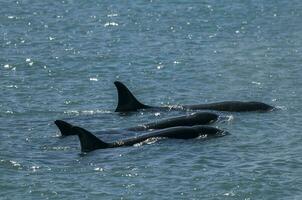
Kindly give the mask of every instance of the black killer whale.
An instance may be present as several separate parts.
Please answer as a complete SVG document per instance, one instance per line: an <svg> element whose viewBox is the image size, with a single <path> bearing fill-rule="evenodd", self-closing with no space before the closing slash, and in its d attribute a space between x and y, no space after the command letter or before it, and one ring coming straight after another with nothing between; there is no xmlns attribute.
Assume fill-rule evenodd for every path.
<svg viewBox="0 0 302 200"><path fill-rule="evenodd" d="M230 133L213 127L201 125L197 125L195 126L188 127L186 126L172 127L155 131L151 131L145 134L135 137L117 141L116 142L108 143L103 141L94 135L90 132L80 127L76 126L72 126L72 131L78 135L80 141L81 147L81 152L90 152L97 149L113 148L127 146L131 146L145 141L150 138L162 138L185 139L191 139L200 137L203 139L207 139L225 136Z"/></svg>
<svg viewBox="0 0 302 200"><path fill-rule="evenodd" d="M161 129L179 126L187 126L202 125L206 125L211 124L217 121L220 117L220 116L214 113L208 112L199 112L188 115L186 115L177 117L169 118L162 120L150 123L128 128L123 129L121 130L130 131L143 131ZM54 123L56 124L60 131L62 136L76 135L76 133L72 132L72 125L64 121L60 120L56 120ZM104 131L101 132L104 133Z"/></svg>
<svg viewBox="0 0 302 200"><path fill-rule="evenodd" d="M179 110L214 110L219 111L238 112L261 111L270 111L274 109L274 107L264 103L260 102L251 101L247 102L237 101L226 101L214 103L204 104L192 105L172 106L165 106L161 107L153 106L146 105L138 101L136 98L124 84L118 81L114 81L118 94L118 104L116 108L115 112L127 112L136 111L140 109L153 109L158 110L156 109Z"/></svg>

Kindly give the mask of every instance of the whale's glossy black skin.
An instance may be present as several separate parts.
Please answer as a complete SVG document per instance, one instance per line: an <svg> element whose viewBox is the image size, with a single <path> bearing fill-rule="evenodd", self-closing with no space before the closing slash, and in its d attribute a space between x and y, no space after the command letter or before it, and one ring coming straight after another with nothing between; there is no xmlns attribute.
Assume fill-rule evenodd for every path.
<svg viewBox="0 0 302 200"><path fill-rule="evenodd" d="M78 135L80 141L81 147L81 152L89 152L98 149L113 148L125 146L131 146L138 143L142 142L150 138L163 138L186 139L191 139L203 136L202 138L206 139L211 138L220 137L224 136L228 134L228 132L209 126L197 125L198 126L184 127L175 127L163 129L155 131L151 131L146 134L131 138L110 143L107 143L101 140L94 135L88 131L80 127L74 126L72 127L72 131Z"/></svg>
<svg viewBox="0 0 302 200"><path fill-rule="evenodd" d="M118 81L114 82L118 92L118 103L117 107L115 111L118 112L127 112L136 111L140 109L157 109L164 110L162 109L173 110L214 110L219 111L238 112L261 111L270 111L274 109L274 107L264 103L251 101L250 102L234 101L226 101L214 103L194 105L188 105L168 107L159 107L146 105L139 102L126 86L122 83Z"/></svg>
<svg viewBox="0 0 302 200"><path fill-rule="evenodd" d="M207 125L215 122L219 119L219 115L209 112L200 112L192 114L178 117L170 118L151 123L141 125L133 127L126 128L120 130L131 131L144 131L157 129L161 129L178 126L186 126L203 125ZM61 133L62 136L74 135L76 134L72 132L72 125L64 121L60 120L56 120L55 123L59 129ZM110 130L112 131L119 132L118 130ZM104 131L101 132L104 133Z"/></svg>
<svg viewBox="0 0 302 200"><path fill-rule="evenodd" d="M205 125L210 124L215 122L219 119L219 115L209 112L199 112L193 114L182 116L170 118L151 123L146 124L134 127L127 128L126 130L131 131L144 131L150 129L161 129L178 126L188 126L201 125Z"/></svg>

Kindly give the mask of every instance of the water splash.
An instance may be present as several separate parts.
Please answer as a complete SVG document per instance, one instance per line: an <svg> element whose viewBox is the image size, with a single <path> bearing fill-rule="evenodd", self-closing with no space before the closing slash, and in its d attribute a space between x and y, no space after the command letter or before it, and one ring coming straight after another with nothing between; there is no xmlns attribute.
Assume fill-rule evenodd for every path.
<svg viewBox="0 0 302 200"><path fill-rule="evenodd" d="M149 138L142 142L138 143L133 146L137 147L142 146L142 145L147 144L149 145L154 143L164 138L156 137L152 137L154 138Z"/></svg>
<svg viewBox="0 0 302 200"><path fill-rule="evenodd" d="M104 25L104 27L113 26L118 26L119 24L115 22L106 22Z"/></svg>

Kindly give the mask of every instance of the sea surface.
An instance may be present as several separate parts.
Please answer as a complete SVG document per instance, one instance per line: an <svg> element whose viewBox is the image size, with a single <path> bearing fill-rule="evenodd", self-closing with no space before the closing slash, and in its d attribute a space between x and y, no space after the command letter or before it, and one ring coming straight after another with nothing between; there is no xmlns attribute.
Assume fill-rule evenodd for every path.
<svg viewBox="0 0 302 200"><path fill-rule="evenodd" d="M302 45L302 1L297 0L205 1L153 0L133 1L59 0L45 1L23 0L0 0L0 195L0 199L182 199L272 200L281 199L297 200L302 199ZM232 133L224 137L205 141L196 139L188 140L165 139L149 141L139 145L121 148L98 150L82 155L77 136L62 138L53 120L62 119L91 131L103 131L128 127L157 120L193 113L181 111L142 111L125 115L114 112L117 102L117 93L113 83L117 80L124 82L141 102L150 105L171 105L194 104L232 100L264 102L279 108L272 112L263 113L259 112L241 113L215 112L230 119L213 125ZM127 137L122 134L100 134L100 138L106 141Z"/></svg>

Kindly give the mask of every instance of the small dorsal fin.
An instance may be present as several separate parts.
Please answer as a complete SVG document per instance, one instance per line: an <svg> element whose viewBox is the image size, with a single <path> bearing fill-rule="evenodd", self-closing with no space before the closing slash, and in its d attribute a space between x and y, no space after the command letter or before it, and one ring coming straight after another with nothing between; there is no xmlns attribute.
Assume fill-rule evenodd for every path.
<svg viewBox="0 0 302 200"><path fill-rule="evenodd" d="M117 89L118 95L118 104L116 108L115 112L121 112L136 111L139 109L151 108L153 107L149 106L143 104L139 102L126 86L122 83L118 81L115 81L114 83Z"/></svg>
<svg viewBox="0 0 302 200"><path fill-rule="evenodd" d="M90 132L81 127L73 126L72 129L73 132L79 136L79 138L81 146L81 151L84 152L89 152L98 149L110 148L112 146L108 143L104 142L98 138Z"/></svg>
<svg viewBox="0 0 302 200"><path fill-rule="evenodd" d="M73 132L72 131L72 127L74 127L70 124L64 121L60 120L56 120L54 123L56 124L60 131L62 136L77 135Z"/></svg>

